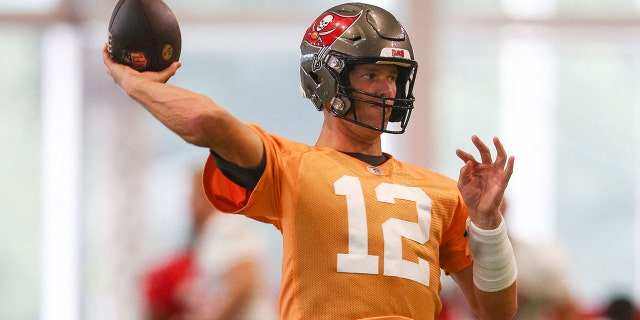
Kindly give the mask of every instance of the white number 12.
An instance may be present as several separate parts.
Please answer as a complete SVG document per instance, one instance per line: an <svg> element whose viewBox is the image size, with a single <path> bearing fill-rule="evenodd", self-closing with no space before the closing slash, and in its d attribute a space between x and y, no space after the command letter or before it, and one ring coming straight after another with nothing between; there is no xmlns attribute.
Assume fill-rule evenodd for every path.
<svg viewBox="0 0 640 320"><path fill-rule="evenodd" d="M415 281L429 287L429 262L419 257L417 263L402 259L402 236L424 245L429 239L429 234L431 223L431 200L423 190L417 187L409 187L396 184L382 183L375 188L377 201L394 204L396 198L416 202L417 223L394 218L387 219L382 225L384 245L384 269L383 274L387 276L395 276ZM342 176L334 184L336 194L346 196L348 219L349 243L349 253L337 255L337 272L355 273L378 274L379 256L368 254L368 237L367 218L363 191L358 177Z"/></svg>

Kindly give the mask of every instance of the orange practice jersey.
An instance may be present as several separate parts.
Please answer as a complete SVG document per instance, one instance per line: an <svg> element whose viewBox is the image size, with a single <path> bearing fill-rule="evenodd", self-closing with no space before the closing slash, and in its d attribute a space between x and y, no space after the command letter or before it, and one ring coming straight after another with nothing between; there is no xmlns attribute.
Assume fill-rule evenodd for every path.
<svg viewBox="0 0 640 320"><path fill-rule="evenodd" d="M230 181L218 170L212 157L207 160L204 176L205 191L212 203L221 211L239 213L261 221L271 223L281 231L284 245L281 287L279 302L281 319L365 319L370 318L407 319L433 319L440 311L440 269L455 273L472 264L464 234L468 211L453 180L422 168L405 164L392 157L379 167L373 167L350 156L329 148L313 147L266 133L256 126L251 126L262 137L266 152L266 168L256 188L250 193Z"/></svg>

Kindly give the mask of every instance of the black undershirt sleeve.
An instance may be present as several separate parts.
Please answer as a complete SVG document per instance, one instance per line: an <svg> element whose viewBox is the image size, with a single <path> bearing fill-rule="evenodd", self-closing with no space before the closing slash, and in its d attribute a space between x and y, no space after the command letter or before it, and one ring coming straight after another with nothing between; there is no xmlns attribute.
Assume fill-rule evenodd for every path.
<svg viewBox="0 0 640 320"><path fill-rule="evenodd" d="M263 152L263 157L257 168L243 168L222 158L212 150L210 151L216 163L216 165L225 176L232 181L250 191L253 191L266 167L266 152Z"/></svg>
<svg viewBox="0 0 640 320"><path fill-rule="evenodd" d="M266 152L263 152L263 157L260 164L255 168L243 168L235 164L224 159L212 150L210 150L218 168L228 179L250 191L253 191L266 167ZM344 153L347 154L362 161L375 166L380 165L388 159L385 155L377 156L369 156L357 153Z"/></svg>

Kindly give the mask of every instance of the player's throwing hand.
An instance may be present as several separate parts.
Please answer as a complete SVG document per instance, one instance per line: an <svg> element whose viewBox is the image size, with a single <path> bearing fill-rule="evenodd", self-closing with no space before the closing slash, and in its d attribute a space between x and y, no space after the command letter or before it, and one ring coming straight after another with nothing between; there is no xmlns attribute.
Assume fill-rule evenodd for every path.
<svg viewBox="0 0 640 320"><path fill-rule="evenodd" d="M123 81L130 79L134 79L137 77L143 77L155 82L165 83L170 78L175 75L181 64L180 62L174 62L165 69L161 71L157 72L150 71L140 72L128 66L114 62L111 58L108 50L108 46L106 43L102 51L104 64L107 66L107 72L114 80L118 85L123 86Z"/></svg>

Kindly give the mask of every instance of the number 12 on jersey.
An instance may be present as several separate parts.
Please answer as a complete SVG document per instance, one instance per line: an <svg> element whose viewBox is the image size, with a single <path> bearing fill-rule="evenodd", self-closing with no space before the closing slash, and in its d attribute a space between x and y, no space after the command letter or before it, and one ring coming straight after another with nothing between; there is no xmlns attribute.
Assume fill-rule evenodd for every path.
<svg viewBox="0 0 640 320"><path fill-rule="evenodd" d="M429 287L430 272L427 260L418 257L418 263L402 259L402 236L424 245L429 239L431 220L431 200L425 192L420 188L382 182L374 189L377 201L394 204L396 199L412 201L416 203L417 223L394 218L387 219L382 225L384 246L383 275L399 277L415 281ZM341 253L337 255L337 271L348 273L378 274L379 256L369 254L367 219L365 199L360 181L357 177L344 175L334 183L335 193L346 197L348 220L349 244L348 254Z"/></svg>

